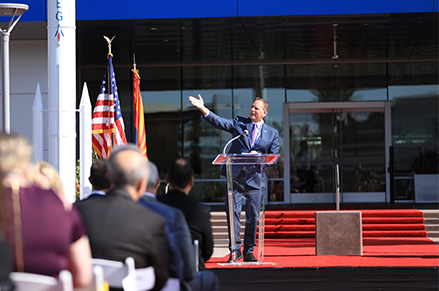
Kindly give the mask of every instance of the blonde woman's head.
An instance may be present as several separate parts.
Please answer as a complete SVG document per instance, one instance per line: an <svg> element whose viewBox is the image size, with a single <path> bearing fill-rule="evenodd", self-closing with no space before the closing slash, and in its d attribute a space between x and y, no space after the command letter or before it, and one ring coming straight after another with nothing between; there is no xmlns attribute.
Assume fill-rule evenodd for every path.
<svg viewBox="0 0 439 291"><path fill-rule="evenodd" d="M44 188L49 188L55 192L63 203L66 209L69 210L71 207L71 203L68 202L65 195L60 177L56 169L50 164L44 161L38 161L35 166L36 173L35 174L35 182L34 180L35 185ZM41 177L37 177L39 173ZM44 177L46 181L42 181Z"/></svg>
<svg viewBox="0 0 439 291"><path fill-rule="evenodd" d="M35 166L37 171L43 175L47 178L50 184L50 187L55 193L60 194L58 193L63 193L63 186L58 173L54 167L50 164L44 161L38 161Z"/></svg>
<svg viewBox="0 0 439 291"><path fill-rule="evenodd" d="M31 165L32 148L31 145L27 139L21 136L13 134L8 135L4 133L0 133L0 174L4 177L12 173L25 178L28 182L32 180Z"/></svg>
<svg viewBox="0 0 439 291"><path fill-rule="evenodd" d="M31 164L32 147L28 141L24 137L14 134L8 134L0 132L0 229L6 230L5 226L8 209L4 208L5 202L5 187L9 187L13 181L18 181L22 185L28 186L33 180L33 174Z"/></svg>

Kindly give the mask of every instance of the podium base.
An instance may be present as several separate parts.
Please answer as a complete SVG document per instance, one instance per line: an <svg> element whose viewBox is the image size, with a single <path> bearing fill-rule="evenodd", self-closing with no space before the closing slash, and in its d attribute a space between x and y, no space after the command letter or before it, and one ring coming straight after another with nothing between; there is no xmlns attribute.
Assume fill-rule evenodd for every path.
<svg viewBox="0 0 439 291"><path fill-rule="evenodd" d="M265 265L277 265L277 263L265 262L233 262L229 263L217 263L217 265L222 266L234 266L232 267L239 266L244 266L242 267L248 266Z"/></svg>

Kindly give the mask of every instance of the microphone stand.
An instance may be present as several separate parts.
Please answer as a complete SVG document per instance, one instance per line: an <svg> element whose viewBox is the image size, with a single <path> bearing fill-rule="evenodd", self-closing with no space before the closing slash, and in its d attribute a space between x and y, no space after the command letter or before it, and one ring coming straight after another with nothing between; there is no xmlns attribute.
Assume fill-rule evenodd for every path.
<svg viewBox="0 0 439 291"><path fill-rule="evenodd" d="M233 138L228 142L227 143L224 147L223 151L223 155L227 154L226 153L226 149L229 144L235 140L242 136L245 137L248 133L247 129L246 131L245 129L244 132L242 134L237 136Z"/></svg>

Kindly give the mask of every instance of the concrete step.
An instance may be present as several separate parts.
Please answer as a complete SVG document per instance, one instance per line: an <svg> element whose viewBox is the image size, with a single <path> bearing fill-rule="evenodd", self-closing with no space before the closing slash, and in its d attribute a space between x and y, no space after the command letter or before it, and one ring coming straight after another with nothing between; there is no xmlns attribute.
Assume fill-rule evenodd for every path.
<svg viewBox="0 0 439 291"><path fill-rule="evenodd" d="M427 225L434 225L438 224L439 226L439 218L424 218L424 224Z"/></svg>
<svg viewBox="0 0 439 291"><path fill-rule="evenodd" d="M227 225L223 225L225 226L212 226L212 232L215 233L223 233L227 234L228 233L228 229ZM245 225L241 225L241 232L243 232L245 227L243 226Z"/></svg>
<svg viewBox="0 0 439 291"><path fill-rule="evenodd" d="M432 238L439 238L439 231L428 231L427 233L427 237Z"/></svg>
<svg viewBox="0 0 439 291"><path fill-rule="evenodd" d="M222 220L226 219L226 213L224 212L212 212L210 213L211 215L211 221ZM241 219L245 218L245 212L242 212L241 215Z"/></svg>
<svg viewBox="0 0 439 291"><path fill-rule="evenodd" d="M215 240L215 247L222 246L228 246L228 241L229 243L228 239L219 239Z"/></svg>
<svg viewBox="0 0 439 291"><path fill-rule="evenodd" d="M433 210L422 210L424 219L424 224L426 229L427 235L427 237L431 238L437 241L439 237L439 210L435 209L431 209Z"/></svg>
<svg viewBox="0 0 439 291"><path fill-rule="evenodd" d="M213 233L214 242L216 245L216 241L219 240L228 240L228 234L226 233L215 233L214 235ZM241 240L245 239L244 238L244 233L242 233L244 232L240 233Z"/></svg>
<svg viewBox="0 0 439 291"><path fill-rule="evenodd" d="M228 248L228 236L227 219L226 214L223 210L219 212L211 212L211 221L214 243L215 247L221 247ZM241 223L241 227L240 236L243 241L244 237L245 217L245 212L242 212L240 221Z"/></svg>
<svg viewBox="0 0 439 291"><path fill-rule="evenodd" d="M223 227L223 226L227 227L227 220L225 219L223 220L217 220L211 221L212 228L213 227ZM245 225L245 218L240 220L241 225Z"/></svg>
<svg viewBox="0 0 439 291"><path fill-rule="evenodd" d="M431 231L439 231L439 224L434 224L436 225L425 225L425 229L427 232L427 233Z"/></svg>
<svg viewBox="0 0 439 291"><path fill-rule="evenodd" d="M439 216L439 210L422 210L424 218L438 218Z"/></svg>
<svg viewBox="0 0 439 291"><path fill-rule="evenodd" d="M211 214L211 218L225 218L226 216L226 212L224 211L211 211L210 214ZM242 211L241 216L245 216L245 212L243 212Z"/></svg>

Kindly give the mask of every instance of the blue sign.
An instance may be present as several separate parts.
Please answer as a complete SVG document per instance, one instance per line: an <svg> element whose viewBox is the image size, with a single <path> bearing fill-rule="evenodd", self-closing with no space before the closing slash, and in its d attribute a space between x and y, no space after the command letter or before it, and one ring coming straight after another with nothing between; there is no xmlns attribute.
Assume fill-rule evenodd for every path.
<svg viewBox="0 0 439 291"><path fill-rule="evenodd" d="M320 0L303 1L285 0L277 0L273 1L265 0L189 0L185 1L177 0L162 0L158 1L142 0L127 0L123 1L117 0L76 0L76 20L112 20L135 19L192 18L237 17L277 16L322 15L376 14L389 13L403 13L438 12L438 0L340 0L336 1ZM20 21L46 21L46 1L36 0L24 0L23 3L29 5L29 10L24 13Z"/></svg>

